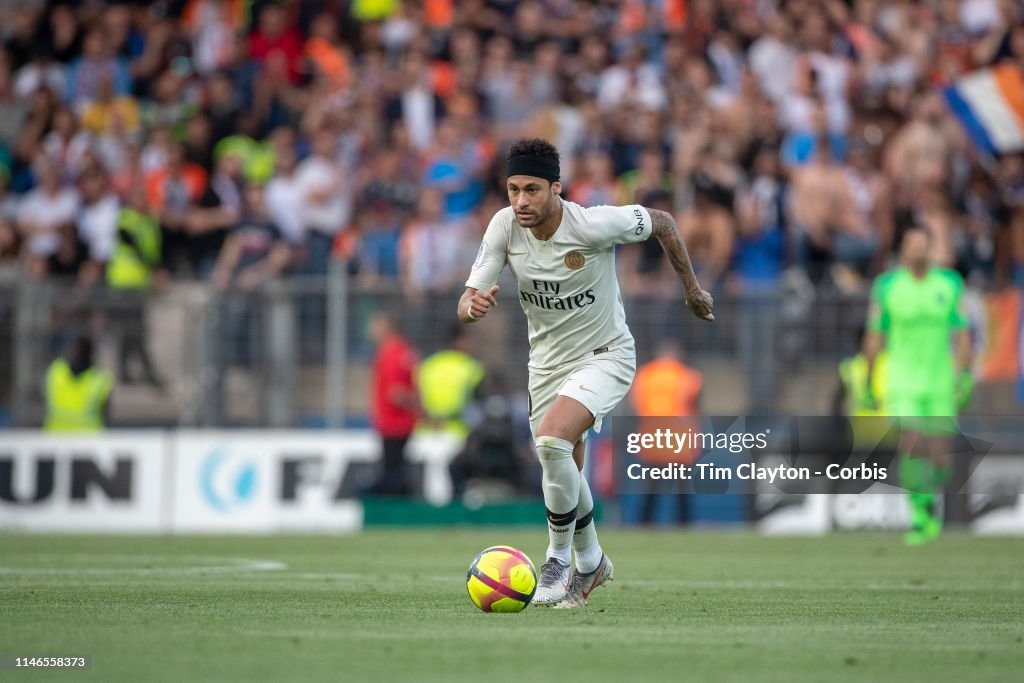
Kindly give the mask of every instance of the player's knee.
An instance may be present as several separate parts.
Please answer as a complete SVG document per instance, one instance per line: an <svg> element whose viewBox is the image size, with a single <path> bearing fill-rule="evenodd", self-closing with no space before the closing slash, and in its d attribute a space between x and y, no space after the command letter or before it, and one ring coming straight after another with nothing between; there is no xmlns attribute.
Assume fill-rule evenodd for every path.
<svg viewBox="0 0 1024 683"><path fill-rule="evenodd" d="M555 436L542 435L536 437L535 446L538 456L541 462L552 462L567 459L571 459L573 455L573 444L566 440Z"/></svg>

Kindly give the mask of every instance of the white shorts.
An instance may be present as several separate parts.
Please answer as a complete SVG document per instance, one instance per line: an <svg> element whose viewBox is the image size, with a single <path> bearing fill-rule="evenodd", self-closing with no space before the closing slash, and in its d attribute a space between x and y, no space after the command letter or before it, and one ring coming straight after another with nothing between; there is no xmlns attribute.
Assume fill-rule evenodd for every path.
<svg viewBox="0 0 1024 683"><path fill-rule="evenodd" d="M615 408L627 394L634 378L636 367L635 352L631 349L613 349L566 364L547 374L530 372L528 387L530 403L530 423L533 436L537 437L537 430L544 416L558 395L568 396L583 404L594 417L593 430L600 432L603 418Z"/></svg>

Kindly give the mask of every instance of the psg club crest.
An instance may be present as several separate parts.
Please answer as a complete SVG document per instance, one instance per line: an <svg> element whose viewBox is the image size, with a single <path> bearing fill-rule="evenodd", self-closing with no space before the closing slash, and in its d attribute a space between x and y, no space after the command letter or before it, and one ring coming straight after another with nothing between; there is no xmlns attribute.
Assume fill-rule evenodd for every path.
<svg viewBox="0 0 1024 683"><path fill-rule="evenodd" d="M579 270L585 265L585 258L579 251L571 251L564 258L564 262L567 267L572 270Z"/></svg>

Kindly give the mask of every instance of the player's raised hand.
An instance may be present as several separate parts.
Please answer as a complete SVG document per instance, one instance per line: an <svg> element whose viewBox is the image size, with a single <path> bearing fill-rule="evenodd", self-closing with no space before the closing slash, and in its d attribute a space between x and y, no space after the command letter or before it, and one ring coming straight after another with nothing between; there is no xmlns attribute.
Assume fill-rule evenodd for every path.
<svg viewBox="0 0 1024 683"><path fill-rule="evenodd" d="M469 300L468 316L472 323L486 316L490 309L497 306L495 295L499 290L499 286L495 285L485 291L477 290Z"/></svg>
<svg viewBox="0 0 1024 683"><path fill-rule="evenodd" d="M697 289L687 293L686 298L686 304L690 311L697 317L709 321L714 321L715 318L712 312L713 306L713 299L710 293L702 289Z"/></svg>

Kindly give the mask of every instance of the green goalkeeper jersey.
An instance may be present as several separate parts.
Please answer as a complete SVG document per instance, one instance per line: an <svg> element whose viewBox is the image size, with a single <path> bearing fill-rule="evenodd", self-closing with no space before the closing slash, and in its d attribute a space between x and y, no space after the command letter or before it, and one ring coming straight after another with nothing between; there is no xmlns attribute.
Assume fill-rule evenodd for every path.
<svg viewBox="0 0 1024 683"><path fill-rule="evenodd" d="M876 279L871 296L873 305L868 327L885 335L888 358L888 374L887 391L899 394L953 394L955 374L952 340L954 330L968 328L968 321L962 307L964 283L958 272L941 268L932 268L919 280L906 268L901 267L883 274Z"/></svg>

